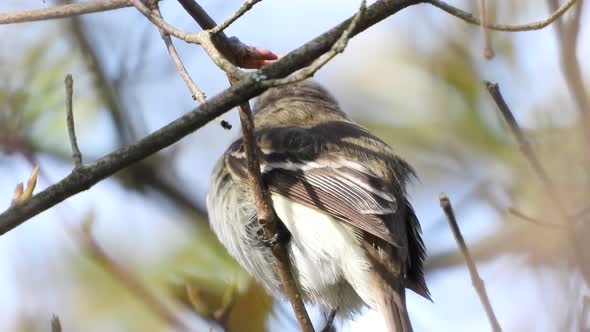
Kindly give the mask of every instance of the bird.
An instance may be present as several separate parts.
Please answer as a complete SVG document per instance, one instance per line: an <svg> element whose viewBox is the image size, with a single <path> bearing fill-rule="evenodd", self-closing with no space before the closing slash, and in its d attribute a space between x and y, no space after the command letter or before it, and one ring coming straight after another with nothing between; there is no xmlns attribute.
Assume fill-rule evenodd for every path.
<svg viewBox="0 0 590 332"><path fill-rule="evenodd" d="M338 312L339 317L352 318L366 306L380 312L389 332L413 332L406 304L406 288L431 300L424 276L423 268L426 252L418 219L408 198L406 186L416 175L414 169L387 144L351 119L343 112L334 97L322 86L310 79L300 82L271 88L257 98L253 111L256 141L259 147L260 169L263 182L270 194L280 227L287 236L282 237L290 260L293 278L305 303L319 305L325 313ZM274 297L284 297L282 285L272 263L272 254L268 244L264 241L261 227L257 220L254 197L249 185L244 140L240 137L229 146L217 163L210 178L206 203L211 228L228 252Z"/></svg>

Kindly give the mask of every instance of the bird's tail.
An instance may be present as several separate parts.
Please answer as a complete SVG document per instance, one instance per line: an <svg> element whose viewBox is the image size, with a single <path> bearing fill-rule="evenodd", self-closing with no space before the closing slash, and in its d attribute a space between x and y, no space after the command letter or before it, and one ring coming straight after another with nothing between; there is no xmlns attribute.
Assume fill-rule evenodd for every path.
<svg viewBox="0 0 590 332"><path fill-rule="evenodd" d="M386 289L382 296L384 296L380 310L384 318L387 329L388 332L413 332L413 331L406 306L405 297L405 289L402 287L394 290L389 287L385 287Z"/></svg>

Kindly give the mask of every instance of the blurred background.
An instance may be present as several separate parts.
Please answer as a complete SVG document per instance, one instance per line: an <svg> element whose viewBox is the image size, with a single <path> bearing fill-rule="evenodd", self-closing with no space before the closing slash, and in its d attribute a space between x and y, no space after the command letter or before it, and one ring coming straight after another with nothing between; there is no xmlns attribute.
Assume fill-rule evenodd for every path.
<svg viewBox="0 0 590 332"><path fill-rule="evenodd" d="M426 275L434 303L409 293L408 308L416 331L487 331L490 327L438 202L438 192L446 192L452 200L463 235L474 256L499 321L505 331L581 331L589 329L587 286L573 259L574 247L552 201L522 154L481 81L497 82L570 212L582 249L589 250L588 208L589 154L580 119L588 89L572 83L572 71L590 82L589 8L585 5L578 19L575 8L564 16L563 35L555 24L540 31L515 33L491 32L494 59L483 58L484 37L480 28L465 23L427 4L408 8L354 38L345 51L320 71L315 78L333 93L345 111L387 142L415 167L420 179L410 186L411 199L421 223L428 252ZM215 121L167 149L123 171L47 211L0 237L0 331L49 331L52 314L59 316L64 331L172 331L178 319L193 330L262 331L297 330L289 304L270 299L223 250L209 229L204 204L208 178L216 160L237 135L239 123L235 109L222 117L235 127L227 132ZM16 184L27 179L36 163L41 167L37 192L66 176L73 169L65 118L64 75L71 73L74 79L74 110L79 144L86 163L137 140L193 109L196 105L171 62L157 29L132 7L78 18L0 26L0 169L0 210L8 208ZM278 54L287 53L357 12L359 1L273 1L265 0L226 30L248 44L268 48ZM197 85L210 97L229 86L224 75L197 46L175 41L179 53ZM490 22L523 23L548 17L553 0L489 1ZM198 31L195 23L175 0L160 2L163 18L183 30ZM337 331L383 330L380 316L368 310L351 322L336 321ZM199 1L218 22L230 15L242 4L242 0L218 1ZM2 0L0 12L49 7L59 3L51 0ZM453 5L477 14L476 1L448 1ZM316 308L309 308L315 325L321 329L325 320ZM578 22L577 63L570 43ZM531 222L515 216L510 210L535 218ZM590 259L579 262L590 267Z"/></svg>

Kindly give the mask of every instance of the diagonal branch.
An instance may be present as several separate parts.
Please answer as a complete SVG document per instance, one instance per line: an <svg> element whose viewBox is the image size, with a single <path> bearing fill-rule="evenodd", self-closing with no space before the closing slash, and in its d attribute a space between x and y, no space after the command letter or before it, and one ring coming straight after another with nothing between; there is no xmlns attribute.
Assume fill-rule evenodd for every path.
<svg viewBox="0 0 590 332"><path fill-rule="evenodd" d="M234 14L224 21L218 25L212 28L211 31L212 33L216 34L224 30L232 24L238 19L242 16L248 11L256 4L263 0L247 0Z"/></svg>
<svg viewBox="0 0 590 332"><path fill-rule="evenodd" d="M586 92L584 81L580 64L577 54L578 46L578 38L580 33L581 15L584 1L579 1L574 12L573 19L566 23L562 20L557 20L555 26L559 47L561 67L566 83L569 88L568 90L573 96L581 118L583 132L586 140L587 147L590 147L590 101ZM558 7L558 0L548 0L549 8L553 10Z"/></svg>
<svg viewBox="0 0 590 332"><path fill-rule="evenodd" d="M192 98L200 103L204 103L206 98L202 91L198 88L191 78L183 64L170 37L170 34L158 27L161 37L163 40L169 53L170 57L178 72L181 77L187 86L187 87L191 93ZM160 11L156 3L152 9L152 13L158 17L162 18Z"/></svg>
<svg viewBox="0 0 590 332"><path fill-rule="evenodd" d="M447 217L448 223L464 258L469 271L473 286L478 294L487 316L493 331L498 332L502 331L493 309L485 288L484 283L479 274L476 266L467 247L456 220L451 203L446 194L440 193L439 198L441 207Z"/></svg>
<svg viewBox="0 0 590 332"><path fill-rule="evenodd" d="M544 28L552 23L560 17L578 1L576 0L569 0L556 10L547 18L542 20L520 25L484 23L484 24L475 16L467 12L439 0L425 0L424 2L428 3L470 24L476 25L480 25L491 30L515 32L539 30Z"/></svg>
<svg viewBox="0 0 590 332"><path fill-rule="evenodd" d="M177 38L185 41L189 43L202 44L203 39L206 35L202 33L191 33L183 31L164 21L161 16L154 13L140 0L128 0L132 5L146 17L149 21L160 29L173 36Z"/></svg>
<svg viewBox="0 0 590 332"><path fill-rule="evenodd" d="M60 181L22 203L15 206L0 214L0 235L5 234L30 218L54 206L64 200L90 187L117 172L171 145L232 108L258 95L269 88L267 80L285 77L326 53L350 23L350 18L273 63L254 72L246 74L239 82L197 107L195 112L188 113L135 143L124 147L100 159L73 172ZM352 37L373 25L405 8L418 3L418 1L379 0L369 7L351 34Z"/></svg>
<svg viewBox="0 0 590 332"><path fill-rule="evenodd" d="M252 113L247 101L238 107L240 115L240 120L242 127L244 144L246 155L246 160L250 184L251 189L254 195L258 220L263 229L266 240L273 243L269 246L274 257L273 262L282 284L284 291L292 306L301 330L305 332L313 332L314 329L299 292L291 272L290 261L288 253L284 245L281 241L273 241L278 235L278 218L272 204L270 194L263 181L260 172L260 165L258 151L259 148L256 142L254 123Z"/></svg>
<svg viewBox="0 0 590 332"><path fill-rule="evenodd" d="M586 264L582 255L586 251L581 245L576 233L574 220L568 214L565 203L561 198L555 185L541 164L531 145L521 129L512 112L506 103L499 89L498 84L492 83L488 81L484 81L485 86L495 102L498 108L516 139L523 154L537 175L544 187L544 192L550 200L555 206L560 218L564 221L564 226L573 248L574 260L588 287L590 284L590 267Z"/></svg>
<svg viewBox="0 0 590 332"><path fill-rule="evenodd" d="M508 212L516 217L520 218L522 220L530 222L535 224L541 226L558 230L563 230L563 225L549 222L543 220L539 220L535 218L525 214L522 212L514 208L510 208L509 207Z"/></svg>
<svg viewBox="0 0 590 332"><path fill-rule="evenodd" d="M165 44L171 59L177 70L179 74L185 83L190 92L193 99L200 103L204 103L206 99L205 95L197 86L191 78L177 52L175 47L169 34L162 29L158 27L161 37ZM231 125L227 121L216 118L216 121L220 122L220 123L223 128L228 130L231 129ZM157 3L155 3L152 12L158 17L162 18L159 8Z"/></svg>
<svg viewBox="0 0 590 332"><path fill-rule="evenodd" d="M208 55L219 68L233 76L239 78L244 75L232 62L227 60L217 48L214 42L214 35L209 31L204 31L197 33L190 33L184 32L178 29L164 21L161 16L154 13L140 0L129 0L137 10L141 12L150 22L163 31L179 39L192 43L200 44Z"/></svg>
<svg viewBox="0 0 590 332"><path fill-rule="evenodd" d="M80 15L118 9L132 6L128 0L96 0L85 2L60 5L48 8L20 11L8 13L0 13L0 24L8 24L65 18Z"/></svg>

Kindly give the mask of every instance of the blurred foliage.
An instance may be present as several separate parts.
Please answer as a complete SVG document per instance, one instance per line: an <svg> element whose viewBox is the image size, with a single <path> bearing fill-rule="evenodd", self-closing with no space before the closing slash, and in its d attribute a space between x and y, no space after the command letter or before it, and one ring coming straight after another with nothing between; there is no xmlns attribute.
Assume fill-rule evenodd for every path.
<svg viewBox="0 0 590 332"><path fill-rule="evenodd" d="M351 71L350 94L364 102L356 104L356 119L407 157L418 170L426 186L441 182L447 187L473 186L467 196L469 204L483 204L493 210L498 217L494 228L469 243L473 255L483 263L502 256L526 257L529 265L538 270L564 274L564 298L579 296L579 285L571 282L571 248L554 207L514 141L482 86L481 51L477 47L481 42L481 30L452 21L443 31L431 23L437 38L425 47L411 37L395 47L382 42L371 51L371 61L366 61L367 53L360 52L358 62L363 66L346 66L347 74ZM187 219L192 226L171 250L168 246L159 257L140 262L121 258L113 250L112 255L130 269L165 303L208 319L211 326L223 325L229 332L265 330L274 302L224 250L201 217L195 215L194 197L170 189L179 189L188 176L209 176L195 172L176 176L167 189L176 199L172 209L160 199L146 194L143 204L158 205L173 225L178 219ZM74 107L77 129L95 134L95 119L103 103L89 86L86 67L80 55L61 43L62 35L49 34L40 42L32 45L23 56L0 57L0 152L21 154L32 160L37 153L69 157L65 123L63 78L67 72L82 72L74 77ZM54 294L63 296L60 317L65 327L74 326L76 330L162 331L166 329L165 323L148 310L145 304L109 274L88 253L76 246L62 259L67 262L72 279L66 290L56 289ZM527 110L514 110L517 116L535 114L525 127L526 133L577 222L575 226L581 239L590 235L587 206L589 171L588 149L581 141L580 126L574 121L560 121L563 98L557 92ZM155 169L167 174L174 173L173 165L187 152L179 145L165 153L144 172L134 169L122 174L138 181L121 181L125 189L135 189L154 179ZM497 70L518 74L518 48L512 34L493 34ZM491 16L503 22L523 21L519 13L537 13L536 2L518 1L493 8ZM462 264L463 260L456 249L429 248L428 271L450 268ZM18 331L37 331L50 329L49 320L24 313L15 319ZM540 225L515 217L507 212L508 207L514 207L545 225ZM558 325L569 329L577 311L571 307L567 315L555 319L571 323ZM448 231L443 220L431 231L440 233L426 235L433 238ZM384 121L366 110L389 110ZM140 110L123 108L129 113L137 112L133 118L141 118ZM475 225L479 220L458 220L465 225ZM112 79L132 86L134 80ZM528 94L526 86L516 94ZM523 323L518 328L523 330L531 326ZM126 201L116 208L125 209ZM169 211L177 209L180 217ZM133 233L128 240L133 243Z"/></svg>
<svg viewBox="0 0 590 332"><path fill-rule="evenodd" d="M69 153L69 146L63 144L67 139L67 132L65 124L65 94L64 79L66 74L75 70L76 66L80 66L80 58L76 53L68 55L60 54L56 35L48 34L42 41L34 45L21 57L4 57L0 58L0 120L0 151L24 153L29 156L33 152L46 152L57 151L61 153ZM74 110L77 126L82 129L87 120L94 114L98 105L93 93L84 90L84 77L74 77Z"/></svg>

